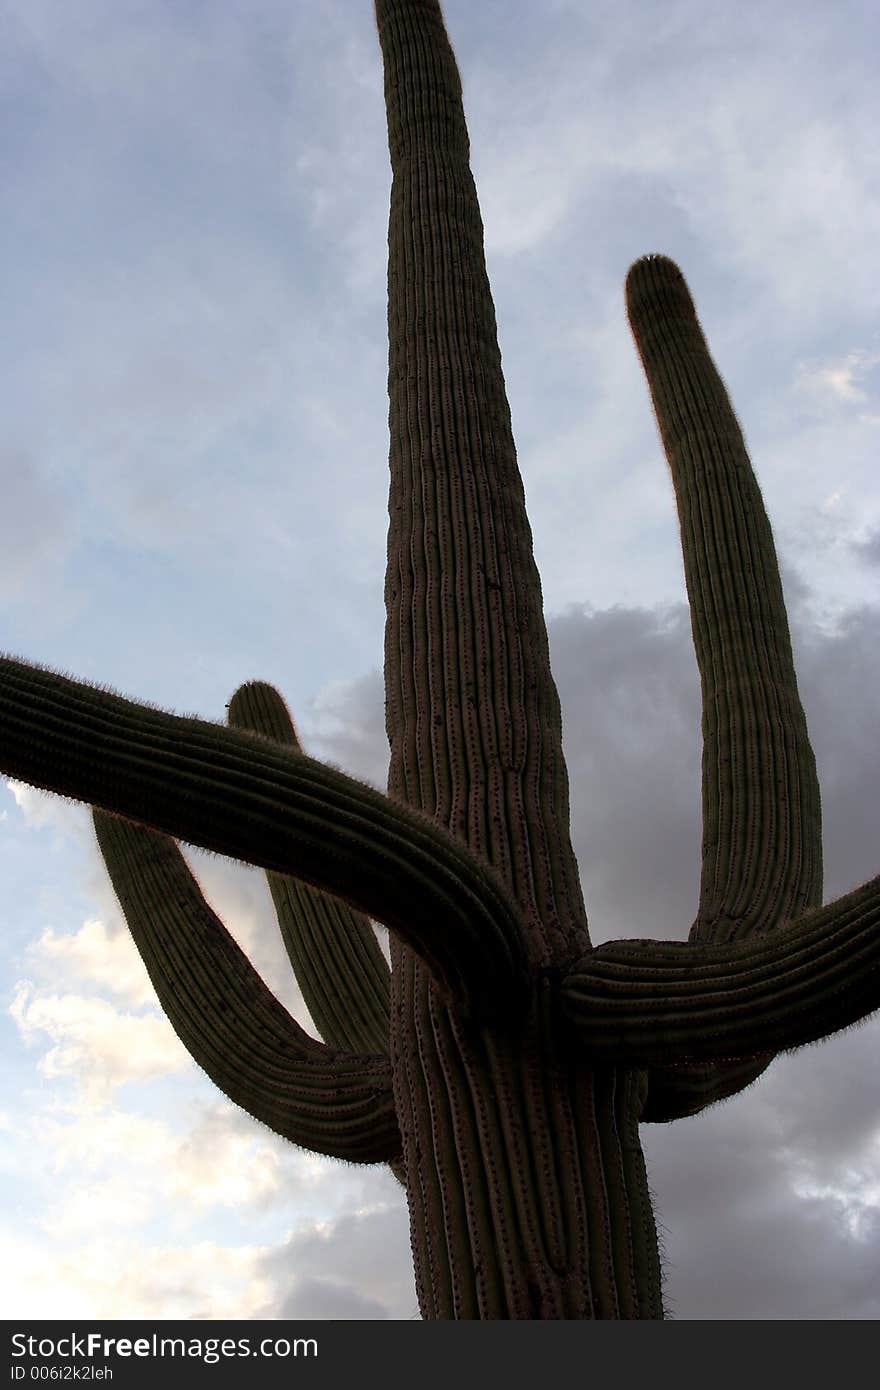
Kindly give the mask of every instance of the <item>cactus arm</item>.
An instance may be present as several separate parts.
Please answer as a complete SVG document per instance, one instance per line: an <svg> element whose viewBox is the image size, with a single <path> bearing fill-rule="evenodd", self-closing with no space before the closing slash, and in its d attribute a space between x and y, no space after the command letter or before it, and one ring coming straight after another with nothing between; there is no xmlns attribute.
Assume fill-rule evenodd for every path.
<svg viewBox="0 0 880 1390"><path fill-rule="evenodd" d="M627 308L675 486L694 639L703 697L703 859L699 913L690 933L691 942L730 943L773 928L820 904L822 875L820 798L814 760L798 692L785 607L771 530L734 412L708 349L679 268L665 257L650 256L635 263L627 278ZM772 1055L652 1069L643 1120L663 1121L694 1113L743 1089L767 1068Z"/></svg>
<svg viewBox="0 0 880 1390"><path fill-rule="evenodd" d="M337 895L396 932L422 958L443 992L463 1008L487 1017L520 1013L529 984L518 911L492 872L439 826L358 781L305 755L298 756L255 734L165 712L9 657L0 657L0 768L9 775L160 830L186 842L296 877Z"/></svg>
<svg viewBox="0 0 880 1390"><path fill-rule="evenodd" d="M724 386L712 360L681 271L666 257L652 255L634 263L627 278L627 312L646 374L676 493L695 648L701 677L703 704L703 860L699 913L690 934L691 941L731 942L791 920L822 902L820 800L815 764L797 688L785 607L771 530L738 424Z"/></svg>
<svg viewBox="0 0 880 1390"><path fill-rule="evenodd" d="M311 1018L326 1044L344 1051L380 1053L388 1051L390 972L369 919L337 899L291 877L269 871L266 875L284 943ZM228 706L227 717L231 727L247 729L273 739L293 753L302 753L294 723L281 694L270 685L255 681L239 686Z"/></svg>
<svg viewBox="0 0 880 1390"><path fill-rule="evenodd" d="M639 1118L642 1123L664 1123L698 1114L708 1107L739 1093L754 1082L770 1066L774 1053L755 1059L751 1058L722 1063L694 1063L673 1067L654 1066L649 1069L647 1097Z"/></svg>
<svg viewBox="0 0 880 1390"><path fill-rule="evenodd" d="M93 809L97 840L126 919L167 1017L192 1056L229 1098L288 1140L319 1153L366 1163L394 1159L401 1152L389 1065L385 1056L338 1053L307 1035L273 995L206 902L175 841L168 836Z"/></svg>
<svg viewBox="0 0 880 1390"><path fill-rule="evenodd" d="M800 1047L855 1024L880 1007L880 875L842 897L768 933L727 944L645 941L618 941L604 944L573 967L560 985L561 1005L584 1046L598 1056L627 1065L660 1066L753 1059L769 1052Z"/></svg>
<svg viewBox="0 0 880 1390"><path fill-rule="evenodd" d="M389 791L444 824L495 868L524 912L533 963L569 963L589 946L577 867L569 836L568 779L562 752L560 703L551 673L541 591L517 463L483 248L483 228L471 171L459 75L437 0L375 0L383 62L392 180L388 272L390 471L386 641L386 721L391 748Z"/></svg>

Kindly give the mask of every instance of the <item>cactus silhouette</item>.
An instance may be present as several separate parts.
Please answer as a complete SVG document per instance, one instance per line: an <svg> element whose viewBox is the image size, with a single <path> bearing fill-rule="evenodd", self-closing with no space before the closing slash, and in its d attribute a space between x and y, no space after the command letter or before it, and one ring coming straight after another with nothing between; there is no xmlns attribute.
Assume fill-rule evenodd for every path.
<svg viewBox="0 0 880 1390"><path fill-rule="evenodd" d="M457 69L436 0L376 0L393 173L388 272L390 472L385 671L390 767L387 796L306 755L280 694L258 681L235 692L224 724L179 717L9 657L0 661L0 765L7 774L91 804L100 846L130 928L168 1017L196 1060L231 1099L296 1144L350 1161L390 1163L406 1188L419 1301L424 1318L662 1318L661 1271L638 1125L692 1115L754 1081L778 1051L814 1042L880 1007L880 878L822 907L819 789L794 670L773 538L740 432L678 267L661 255L638 260L626 278L626 304L675 486L703 705L703 859L699 910L687 941L621 940L592 949L569 830L568 787L541 595L510 426ZM285 946L322 1042L307 1036L270 992L205 901L175 842L180 839L266 868ZM371 918L391 929L391 969L377 946Z"/></svg>

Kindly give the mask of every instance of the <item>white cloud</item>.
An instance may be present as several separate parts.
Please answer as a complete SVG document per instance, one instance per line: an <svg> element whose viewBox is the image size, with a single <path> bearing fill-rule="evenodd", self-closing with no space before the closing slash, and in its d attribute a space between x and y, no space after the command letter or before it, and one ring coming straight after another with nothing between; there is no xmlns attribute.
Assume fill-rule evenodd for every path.
<svg viewBox="0 0 880 1390"><path fill-rule="evenodd" d="M149 1116L129 1111L107 1102L99 1109L79 1099L31 1116L30 1122L47 1152L51 1153L53 1170L59 1173L76 1170L95 1176L105 1169L113 1170L120 1159L131 1159L145 1171L161 1174L177 1142L167 1123Z"/></svg>
<svg viewBox="0 0 880 1390"><path fill-rule="evenodd" d="M864 382L871 370L880 364L880 353L857 348L842 357L818 362L797 364L796 387L801 390L816 392L827 400L829 396L845 404L863 403L870 398Z"/></svg>
<svg viewBox="0 0 880 1390"><path fill-rule="evenodd" d="M53 1172L67 1174L71 1185L56 1207L68 1222L83 1203L82 1193L98 1189L107 1195L110 1209L117 1193L129 1192L138 1199L137 1214L129 1217L133 1224L143 1223L152 1212L171 1204L192 1214L207 1208L236 1208L263 1203L278 1192L282 1179L282 1156L291 1152L288 1146L228 1103L199 1104L182 1127L141 1113L105 1103L101 1108L81 1101L56 1108L48 1115L35 1114L29 1122L52 1159ZM115 1221L100 1201L92 1207L91 1225L103 1224L111 1231ZM301 1180L309 1182L308 1163L301 1163ZM124 1180L117 1175L120 1160L125 1166Z"/></svg>
<svg viewBox="0 0 880 1390"><path fill-rule="evenodd" d="M203 1207L215 1206L240 1207L259 1202L278 1194L282 1178L281 1154L287 1146L258 1127L240 1112L228 1105L217 1105L202 1111L185 1135L176 1137L175 1149L168 1166L172 1196Z"/></svg>
<svg viewBox="0 0 880 1390"><path fill-rule="evenodd" d="M78 821L82 819L82 811L80 807L73 807L58 796L13 779L7 779L6 785L13 797L27 827L38 830L50 827L57 829L67 829L75 818Z"/></svg>
<svg viewBox="0 0 880 1390"><path fill-rule="evenodd" d="M45 1078L70 1077L80 1082L90 1099L96 1104L117 1087L131 1081L142 1081L181 1071L188 1065L188 1055L165 1017L155 1012L140 1014L125 1013L104 1000L93 996L43 993L27 980L17 983L9 1012L26 1042L31 1043L48 1036L52 1045L42 1054L37 1068Z"/></svg>
<svg viewBox="0 0 880 1390"><path fill-rule="evenodd" d="M43 983L62 985L74 979L88 981L138 1007L155 1003L156 996L145 967L131 937L97 845L89 809L10 780L8 784L28 828L37 831L49 829L74 841L83 859L84 890L101 914L85 921L75 932L63 932L48 926L27 949L28 968ZM315 1033L285 950L263 872L189 846L181 848L208 901L275 994L306 1028Z"/></svg>
<svg viewBox="0 0 880 1390"><path fill-rule="evenodd" d="M87 1245L95 1241L96 1228L115 1237L125 1230L142 1227L150 1213L149 1199L127 1172L90 1182L80 1180L76 1185L46 1207L39 1223L47 1235L62 1246L72 1241L81 1241Z"/></svg>
<svg viewBox="0 0 880 1390"><path fill-rule="evenodd" d="M88 919L79 930L72 934L60 934L50 927L45 929L29 953L34 962L53 979L69 982L74 979L87 980L120 996L136 1008L155 1003L155 993L142 960L128 932L118 929L112 932L103 920Z"/></svg>
<svg viewBox="0 0 880 1390"><path fill-rule="evenodd" d="M145 1243L142 1238L110 1235L64 1248L8 1229L4 1234L5 1258L0 1276L0 1295L8 1318L77 1319L89 1318L204 1319L248 1318L255 1316L270 1294L271 1288L258 1271L264 1251L260 1246L228 1246L211 1240L177 1245L158 1242Z"/></svg>
<svg viewBox="0 0 880 1390"><path fill-rule="evenodd" d="M304 1284L329 1277L334 1285L317 1316L331 1316L332 1295L369 1253L365 1248L356 1259L346 1234L349 1210L375 1211L377 1188L386 1194L378 1209L388 1217L383 1228L384 1255L378 1264L393 1287L408 1275L398 1249L403 1196L392 1179L378 1173L349 1169L292 1148L229 1104L196 1102L170 1122L117 1106L80 1101L45 1110L45 1100L15 1119L16 1142L39 1156L33 1165L45 1198L27 1236L10 1232L9 1250L16 1250L18 1283L4 1291L9 1316L196 1318L282 1316L293 1269ZM267 1233L286 1223L291 1202L298 1211L295 1257L291 1265L289 1244L274 1237L242 1245L236 1217ZM52 1277L39 1281L40 1264Z"/></svg>
<svg viewBox="0 0 880 1390"><path fill-rule="evenodd" d="M349 1186L335 1164L295 1150L228 1103L201 1099L209 1084L197 1075L192 1098L165 1120L109 1101L106 1093L92 1094L87 1080L92 1060L83 1056L78 1098L59 1101L35 1091L24 1096L10 1122L11 1145L30 1157L26 1171L40 1198L28 1228L11 1232L7 1248L16 1252L16 1288L0 1273L9 1316L72 1317L82 1316L253 1317L276 1297L260 1265L276 1238L242 1244L237 1218L244 1215L250 1228L275 1229L291 1199L298 1203L301 1224L313 1200L327 1214L347 1189L349 1200L358 1201L358 1186ZM332 1189L329 1207L321 1196Z"/></svg>
<svg viewBox="0 0 880 1390"><path fill-rule="evenodd" d="M875 1162L871 1169L854 1170L846 1168L835 1181L820 1182L804 1174L793 1182L793 1189L800 1198L833 1205L837 1209L850 1237L861 1243L867 1243L875 1237L880 1223L880 1162Z"/></svg>

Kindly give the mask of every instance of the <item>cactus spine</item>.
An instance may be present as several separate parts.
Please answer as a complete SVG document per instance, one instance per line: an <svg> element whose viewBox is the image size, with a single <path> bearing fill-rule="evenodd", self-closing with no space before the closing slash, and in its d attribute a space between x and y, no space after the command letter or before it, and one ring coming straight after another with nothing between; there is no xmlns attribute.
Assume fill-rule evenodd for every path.
<svg viewBox="0 0 880 1390"><path fill-rule="evenodd" d="M675 485L703 701L703 869L699 911L687 942L620 941L592 950L572 846L559 708L503 381L457 69L436 0L377 0L393 178L389 232L389 386L391 443L385 657L390 770L386 797L304 754L281 696L258 681L235 692L226 727L155 710L9 657L0 660L0 765L6 773L92 804L100 846L132 932L168 1016L198 1062L236 1102L298 1144L352 1160L390 1163L406 1186L419 1300L425 1318L661 1318L660 1261L637 1126L693 1114L753 1081L778 1052L842 1029L880 1006L880 878L822 907L819 791L795 675L772 535L737 424L678 268L660 255L640 259L627 276L627 306ZM268 991L204 900L174 841L177 837L265 867L290 959L323 1042L309 1038ZM392 931L391 972L372 935L371 916Z"/></svg>

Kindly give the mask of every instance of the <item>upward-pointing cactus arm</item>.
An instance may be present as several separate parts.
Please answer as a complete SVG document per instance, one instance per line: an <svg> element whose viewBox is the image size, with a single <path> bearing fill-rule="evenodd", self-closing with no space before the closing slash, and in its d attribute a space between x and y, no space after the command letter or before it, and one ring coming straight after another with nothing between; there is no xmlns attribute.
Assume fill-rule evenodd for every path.
<svg viewBox="0 0 880 1390"><path fill-rule="evenodd" d="M631 267L626 286L628 315L647 379L676 494L696 656L701 678L703 709L703 860L699 912L690 934L691 942L729 942L767 931L821 903L821 816L815 764L798 692L784 601L771 530L735 414L706 344L685 282L676 265L663 256L648 256ZM666 1119L690 1114L745 1087L765 1069L771 1059L767 1055L754 1060L654 1071L644 1117Z"/></svg>
<svg viewBox="0 0 880 1390"><path fill-rule="evenodd" d="M396 932L422 958L449 998L478 1015L519 1012L526 996L528 979L519 913L493 874L463 845L426 818L336 770L250 733L168 713L4 656L0 660L0 769L12 776L160 830L186 842L296 877L337 895Z"/></svg>
<svg viewBox="0 0 880 1390"><path fill-rule="evenodd" d="M96 810L93 815L98 842L125 917L168 1019L194 1059L234 1102L287 1139L316 1152L359 1162L393 1161L401 1151L393 1098L390 1067L386 1056L341 1054L308 1036L273 995L206 902L175 841L168 836Z"/></svg>
<svg viewBox="0 0 880 1390"><path fill-rule="evenodd" d="M703 708L703 859L699 913L689 936L692 941L721 942L742 939L793 919L822 902L821 816L817 776L795 674L786 612L771 529L738 423L700 327L689 291L678 267L664 256L650 256L636 262L627 276L627 310L648 383L675 490L695 649L701 680Z"/></svg>
<svg viewBox="0 0 880 1390"><path fill-rule="evenodd" d="M309 1012L322 1038L332 1047L357 1052L388 1052L390 973L369 919L343 902L290 876L267 871L266 877L286 949ZM227 716L230 726L247 729L272 739L293 753L303 753L291 715L280 693L266 682L252 681L239 687L229 704Z"/></svg>

